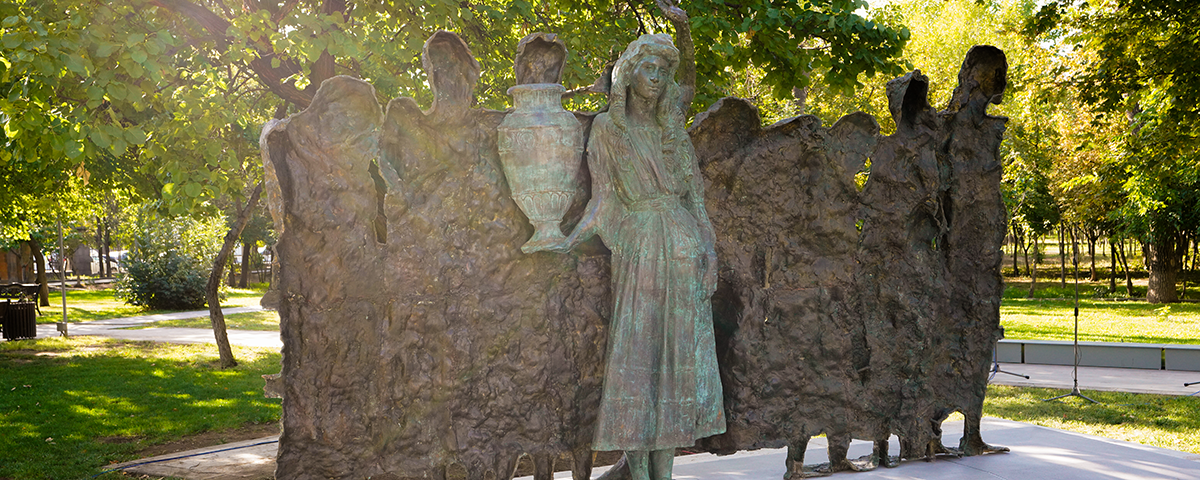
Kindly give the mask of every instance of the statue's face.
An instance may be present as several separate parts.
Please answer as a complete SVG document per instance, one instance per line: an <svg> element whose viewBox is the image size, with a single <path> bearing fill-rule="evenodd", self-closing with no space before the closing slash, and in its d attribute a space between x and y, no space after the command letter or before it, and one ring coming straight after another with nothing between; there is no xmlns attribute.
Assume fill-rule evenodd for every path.
<svg viewBox="0 0 1200 480"><path fill-rule="evenodd" d="M654 55L648 55L640 60L632 76L630 83L632 91L636 96L647 99L657 99L667 79L669 63L661 57Z"/></svg>

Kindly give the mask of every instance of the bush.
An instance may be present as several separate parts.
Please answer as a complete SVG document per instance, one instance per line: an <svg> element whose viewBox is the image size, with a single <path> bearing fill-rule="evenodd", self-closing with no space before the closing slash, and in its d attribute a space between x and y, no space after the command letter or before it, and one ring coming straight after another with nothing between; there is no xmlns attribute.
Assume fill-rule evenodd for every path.
<svg viewBox="0 0 1200 480"><path fill-rule="evenodd" d="M220 219L198 220L187 218L162 218L147 207L138 217L132 232L132 249L122 262L125 273L118 279L116 295L128 304L142 306L155 310L182 310L203 308L206 304L206 286L213 259L219 247L223 224ZM225 297L223 290L219 297Z"/></svg>
<svg viewBox="0 0 1200 480"><path fill-rule="evenodd" d="M193 259L174 252L164 252L148 257L132 253L124 262L126 272L118 285L117 294L129 304L147 307L154 310L182 310L203 308L206 304L206 293L207 277L202 266Z"/></svg>

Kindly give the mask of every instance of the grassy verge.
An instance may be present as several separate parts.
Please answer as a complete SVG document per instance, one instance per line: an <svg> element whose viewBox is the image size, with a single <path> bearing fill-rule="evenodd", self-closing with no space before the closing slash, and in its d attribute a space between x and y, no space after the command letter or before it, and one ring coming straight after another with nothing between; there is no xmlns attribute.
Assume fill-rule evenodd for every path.
<svg viewBox="0 0 1200 480"><path fill-rule="evenodd" d="M67 290L67 315L70 322L88 321L173 312L178 310L149 310L127 304L122 300L116 298L112 289L99 289L95 290ZM227 289L227 299L222 303L222 307L256 306L268 287L266 283L252 285L247 289L233 288ZM62 293L52 292L48 300L51 305L41 307L42 314L38 319L38 323L53 323L62 320Z"/></svg>
<svg viewBox="0 0 1200 480"><path fill-rule="evenodd" d="M279 372L279 353L273 350L234 347L241 366L226 370L216 369L217 353L214 345L175 345L76 337L0 343L0 437L5 447L0 450L0 478L43 479L90 478L114 462L133 460L142 448L207 431L222 431L278 421L280 410L278 399L263 398L261 375ZM127 478L114 473L101 478Z"/></svg>
<svg viewBox="0 0 1200 480"><path fill-rule="evenodd" d="M172 345L84 338L58 338L0 343L0 433L6 447L0 450L0 478L45 479L91 477L114 462L131 460L147 446L169 442L198 433L228 431L250 424L276 423L279 416L279 401L262 397L260 375L278 371L279 353L270 350L234 347L242 365L230 370L215 369L217 355L212 345ZM1064 390L994 386L989 386L985 415L1187 452L1200 454L1200 398L1087 391L1088 396L1105 403L1097 405L1081 404L1072 399L1062 402L1042 402ZM117 479L126 477L110 473L102 478Z"/></svg>
<svg viewBox="0 0 1200 480"><path fill-rule="evenodd" d="M1106 282L1080 282L1080 312L1079 325L1081 341L1193 344L1200 344L1200 303L1152 304L1142 301L1118 301L1104 298L1109 295ZM1064 288L1056 278L1051 282L1039 283L1032 298L1028 298L1028 280L1007 281L1001 308L1001 321L1008 339L1073 340L1075 286L1070 283Z"/></svg>
<svg viewBox="0 0 1200 480"><path fill-rule="evenodd" d="M1200 304L1193 303L1165 305L1154 305L1143 302L1121 302L1085 299L1080 299L1079 336L1080 341L1193 344L1200 344ZM1074 300L1024 299L1004 299L1001 306L1001 322L1005 329L1005 337L1011 339L1072 340L1074 325Z"/></svg>
<svg viewBox="0 0 1200 480"><path fill-rule="evenodd" d="M240 330L279 331L279 317L276 311L260 311L225 315L225 321L228 329ZM146 325L127 328L134 329L169 327L186 328L212 328L210 317L206 316L197 318L161 321Z"/></svg>
<svg viewBox="0 0 1200 480"><path fill-rule="evenodd" d="M1149 395L1112 392L1085 391L1085 395L1102 403L1088 404L1075 399L1047 403L1041 400L1066 393L1066 390L1015 387L989 385L984 410L985 415L1108 438L1128 441L1200 455L1200 397Z"/></svg>

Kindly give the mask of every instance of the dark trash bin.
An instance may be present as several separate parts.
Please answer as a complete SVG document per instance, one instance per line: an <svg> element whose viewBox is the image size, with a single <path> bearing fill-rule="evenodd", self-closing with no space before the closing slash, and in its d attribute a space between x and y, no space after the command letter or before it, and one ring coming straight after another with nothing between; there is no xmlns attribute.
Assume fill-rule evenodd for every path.
<svg viewBox="0 0 1200 480"><path fill-rule="evenodd" d="M36 338L36 303L31 301L20 301L14 302L10 300L3 303L0 309L2 316L3 338L7 340L13 340L29 338Z"/></svg>

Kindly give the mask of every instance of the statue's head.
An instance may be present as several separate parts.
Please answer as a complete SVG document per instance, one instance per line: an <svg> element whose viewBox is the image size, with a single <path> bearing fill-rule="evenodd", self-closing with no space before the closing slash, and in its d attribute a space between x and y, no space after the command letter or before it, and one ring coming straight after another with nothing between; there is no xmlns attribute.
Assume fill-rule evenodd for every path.
<svg viewBox="0 0 1200 480"><path fill-rule="evenodd" d="M666 116L672 114L671 110L679 97L679 88L674 78L679 62L679 51L675 48L669 35L663 34L646 34L631 42L615 64L612 75L612 85L610 91L610 115L617 126L624 127L625 121L625 107L631 95L653 98L658 107L657 114L660 124L665 124Z"/></svg>

